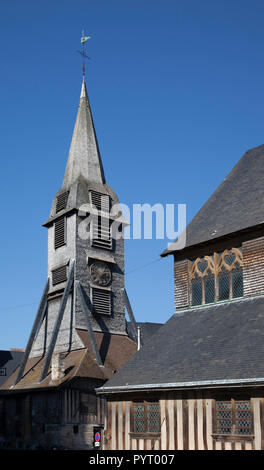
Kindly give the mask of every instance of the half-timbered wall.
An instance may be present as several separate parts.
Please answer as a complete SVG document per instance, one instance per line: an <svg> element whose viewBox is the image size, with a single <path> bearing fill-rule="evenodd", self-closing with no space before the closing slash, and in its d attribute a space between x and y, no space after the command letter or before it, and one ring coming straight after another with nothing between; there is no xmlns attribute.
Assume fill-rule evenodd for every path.
<svg viewBox="0 0 264 470"><path fill-rule="evenodd" d="M64 424L81 424L104 425L105 405L105 401L100 397L95 395L95 393L81 391L73 389L64 389L64 399L63 403L64 405L64 418L63 420Z"/></svg>
<svg viewBox="0 0 264 470"><path fill-rule="evenodd" d="M132 413L133 401L128 398L118 401L114 401L109 398L107 405L107 425L105 435L105 449L110 450L264 450L264 399L256 396L250 399L252 408L253 424L253 436L214 437L214 410L215 402L214 398L203 396L198 397L193 394L187 394L171 393L164 395L160 401L160 414L161 428L160 435L155 437L140 435L136 437L132 430L133 411Z"/></svg>
<svg viewBox="0 0 264 470"><path fill-rule="evenodd" d="M0 427L0 446L12 448L29 448L33 449L37 448L50 449L55 446L64 449L93 449L93 438L94 426L103 428L105 423L106 407L104 398L100 396L96 396L94 390L87 387L93 383L85 385L85 381L78 380L79 389L70 388L47 393L43 392L29 394L9 395L0 400L0 416L1 420ZM98 385L100 381L93 381Z"/></svg>

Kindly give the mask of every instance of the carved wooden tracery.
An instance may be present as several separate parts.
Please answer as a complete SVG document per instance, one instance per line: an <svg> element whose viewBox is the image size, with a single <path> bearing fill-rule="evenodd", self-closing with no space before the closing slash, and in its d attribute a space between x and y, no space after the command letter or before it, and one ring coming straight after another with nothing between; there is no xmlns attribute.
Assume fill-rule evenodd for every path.
<svg viewBox="0 0 264 470"><path fill-rule="evenodd" d="M229 298L233 298L233 283L232 272L237 272L242 270L243 264L243 257L241 249L237 248L233 248L230 250L225 250L221 253L215 253L210 256L206 256L202 258L197 258L194 262L190 263L189 272L189 279L193 287L194 280L201 279L202 297L201 302L202 304L207 303L205 298L206 296L206 291L205 282L210 277L214 283L214 287L215 291L214 296L214 301L219 300L219 277L225 273L229 273ZM191 298L192 296L192 288L191 290ZM192 299L192 304L195 304Z"/></svg>

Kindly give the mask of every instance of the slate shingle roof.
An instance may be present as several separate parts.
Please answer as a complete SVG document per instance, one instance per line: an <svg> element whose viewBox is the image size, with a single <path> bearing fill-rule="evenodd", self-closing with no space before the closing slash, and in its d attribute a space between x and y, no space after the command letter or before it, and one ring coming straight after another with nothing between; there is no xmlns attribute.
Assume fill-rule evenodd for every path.
<svg viewBox="0 0 264 470"><path fill-rule="evenodd" d="M99 149L89 101L85 82L83 80L79 107L74 128L73 134L66 167L63 184L64 189L68 188L82 175L84 179L91 180L100 184L106 183L105 182L104 172Z"/></svg>
<svg viewBox="0 0 264 470"><path fill-rule="evenodd" d="M187 227L186 236L186 248L203 242L210 241L215 239L247 228L256 226L264 223L264 144L246 152L234 167L216 190L194 217ZM160 256L165 256L173 252L166 249Z"/></svg>
<svg viewBox="0 0 264 470"><path fill-rule="evenodd" d="M18 367L22 361L24 355L24 351L14 350L9 351L5 350L0 350L0 368L6 369L5 370L6 375L0 376L0 387Z"/></svg>
<svg viewBox="0 0 264 470"><path fill-rule="evenodd" d="M95 338L102 360L104 367L100 367L95 360L88 332L84 330L77 329L77 333L80 337L85 347L85 348L69 352L65 358L65 376L54 382L51 381L51 373L49 371L45 379L39 382L45 359L45 357L32 357L28 359L22 379L14 387L14 382L17 376L17 370L7 379L0 389L0 394L8 393L10 390L14 391L33 390L51 388L67 385L71 380L77 377L85 377L104 381L111 377L114 372L119 368L137 351L137 344L125 335L113 335L96 332Z"/></svg>
<svg viewBox="0 0 264 470"><path fill-rule="evenodd" d="M140 327L140 333L141 343L142 345L146 343L153 334L155 334L162 324L162 323L142 322L136 322L136 327ZM127 332L129 337L137 342L137 338L135 337L134 336L131 323L127 321Z"/></svg>
<svg viewBox="0 0 264 470"><path fill-rule="evenodd" d="M252 379L258 378L264 378L264 363L260 358L264 356L264 296L224 302L212 305L189 309L173 315L152 337L100 390L116 391L121 387L137 387L149 385L169 384L181 384L207 382L211 383Z"/></svg>

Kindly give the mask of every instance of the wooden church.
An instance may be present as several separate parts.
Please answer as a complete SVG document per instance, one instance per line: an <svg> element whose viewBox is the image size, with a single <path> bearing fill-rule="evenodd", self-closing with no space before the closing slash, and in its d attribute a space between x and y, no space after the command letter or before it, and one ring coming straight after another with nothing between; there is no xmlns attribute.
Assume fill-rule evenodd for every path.
<svg viewBox="0 0 264 470"><path fill-rule="evenodd" d="M0 446L7 448L35 448L90 449L97 443L100 449L103 444L103 430L105 423L105 398L96 396L95 390L114 374L138 349L137 332L140 325L142 340L153 333L159 324L136 324L125 288L124 277L124 239L113 235L114 228L121 233L125 224L116 194L106 182L85 83L83 78L79 106L62 186L54 198L49 216L44 225L48 231L48 274L39 307L20 367L7 379L0 389ZM125 310L127 310L130 320L126 321Z"/></svg>
<svg viewBox="0 0 264 470"><path fill-rule="evenodd" d="M161 256L172 256L174 260L175 302L176 312L142 348L102 387L97 390L98 396L107 396L106 449L157 450L264 450L264 297L264 145L247 151L186 228L186 247L176 251L172 246L164 251Z"/></svg>

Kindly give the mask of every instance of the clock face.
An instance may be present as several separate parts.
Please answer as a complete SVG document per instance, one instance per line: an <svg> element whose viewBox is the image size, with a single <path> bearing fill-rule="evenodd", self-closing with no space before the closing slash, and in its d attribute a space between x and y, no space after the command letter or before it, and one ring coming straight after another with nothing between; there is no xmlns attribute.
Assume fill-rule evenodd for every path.
<svg viewBox="0 0 264 470"><path fill-rule="evenodd" d="M102 286L106 286L110 284L111 280L111 271L107 264L103 262L99 261L95 261L90 267L90 274L92 282L98 285Z"/></svg>

